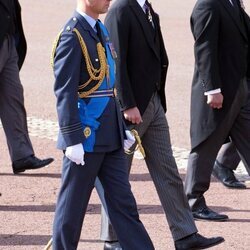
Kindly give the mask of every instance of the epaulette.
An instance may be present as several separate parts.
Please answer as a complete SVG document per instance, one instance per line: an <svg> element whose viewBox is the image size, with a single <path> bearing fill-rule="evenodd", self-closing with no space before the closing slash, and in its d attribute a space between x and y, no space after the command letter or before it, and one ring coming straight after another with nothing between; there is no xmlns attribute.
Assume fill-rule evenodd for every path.
<svg viewBox="0 0 250 250"><path fill-rule="evenodd" d="M78 22L78 19L76 17L72 17L65 26L63 30L64 33L64 31L67 32L72 32L73 30L76 26Z"/></svg>
<svg viewBox="0 0 250 250"><path fill-rule="evenodd" d="M55 39L53 43L52 50L51 54L50 63L53 69L54 65L54 60L56 49L58 45L58 43L63 32L72 32L73 30L76 26L78 22L78 21L76 17L72 17L67 23L63 29L59 32Z"/></svg>

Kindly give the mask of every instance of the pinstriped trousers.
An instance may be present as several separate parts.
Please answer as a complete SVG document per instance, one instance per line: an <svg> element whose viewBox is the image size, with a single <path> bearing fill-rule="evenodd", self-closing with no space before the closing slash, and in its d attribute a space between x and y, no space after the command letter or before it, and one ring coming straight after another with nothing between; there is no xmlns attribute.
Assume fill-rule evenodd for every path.
<svg viewBox="0 0 250 250"><path fill-rule="evenodd" d="M146 155L145 161L155 186L161 202L174 240L178 240L196 232L197 231L189 205L186 196L184 192L183 183L179 175L176 163L172 152L169 129L166 117L160 101L160 96L156 92L153 96L142 118L144 122L134 127L138 132L141 138L143 147L144 147ZM117 240L114 232L107 216L104 215L104 208L102 211L102 226L101 239L110 241ZM129 169L131 165L133 156L129 156Z"/></svg>

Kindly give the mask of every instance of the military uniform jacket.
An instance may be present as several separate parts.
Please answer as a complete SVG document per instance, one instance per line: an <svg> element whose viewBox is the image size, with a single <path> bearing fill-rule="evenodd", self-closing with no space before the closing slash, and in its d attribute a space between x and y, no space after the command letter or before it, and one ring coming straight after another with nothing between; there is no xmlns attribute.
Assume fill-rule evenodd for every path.
<svg viewBox="0 0 250 250"><path fill-rule="evenodd" d="M230 109L236 93L240 86L249 73L249 46L250 38L249 18L242 8L239 16L228 0L198 0L192 13L191 20L191 27L195 42L194 46L195 62L195 70L192 85L191 108L191 146L194 148L206 139L218 126L223 120ZM211 109L207 103L207 98L203 93L207 91L216 89L220 88L224 98L222 109Z"/></svg>
<svg viewBox="0 0 250 250"><path fill-rule="evenodd" d="M92 63L94 68L99 68L100 62L98 57L96 45L100 41L94 30L85 19L85 18L75 11L74 15L65 26L61 35L56 51L54 61L55 87L54 85L55 94L57 98L57 110L59 123L58 148L64 150L68 146L75 145L79 143L83 143L86 139L84 132L84 128L80 118L78 106L78 87L89 79L89 75L86 68L86 61L83 55L79 41L73 29L77 29L80 33L86 45ZM120 109L116 100L114 97L111 97L101 116L98 120L100 124L95 136L95 145L93 151L98 152L98 151L102 152L111 151L122 146L124 132L121 117ZM106 44L106 48L109 49L107 45L109 39L107 35L102 38ZM84 98L83 101L88 104L91 98ZM106 53L111 53L111 51L107 51ZM110 74L114 74L114 72L110 72Z"/></svg>
<svg viewBox="0 0 250 250"><path fill-rule="evenodd" d="M27 47L25 38L22 25L21 14L21 7L18 1L19 0L12 0L14 1L15 9L15 17L16 15L15 22L15 32L16 46L19 57L18 65L20 69L24 61L26 54ZM0 47L1 47L5 37L6 37L8 29L9 29L10 21L10 14L9 10L7 6L7 1L10 1L8 0L0 0Z"/></svg>

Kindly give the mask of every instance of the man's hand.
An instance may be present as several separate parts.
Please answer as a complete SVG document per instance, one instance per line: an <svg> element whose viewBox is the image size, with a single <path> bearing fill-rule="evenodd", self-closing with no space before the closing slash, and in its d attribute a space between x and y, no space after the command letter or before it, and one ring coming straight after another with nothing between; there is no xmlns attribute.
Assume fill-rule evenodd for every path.
<svg viewBox="0 0 250 250"><path fill-rule="evenodd" d="M84 151L83 146L80 142L79 144L67 147L66 150L65 154L67 158L71 160L71 161L76 163L77 165L81 164L83 166L85 164L84 159Z"/></svg>
<svg viewBox="0 0 250 250"><path fill-rule="evenodd" d="M124 118L134 124L138 124L142 122L142 118L140 113L137 107L133 107L135 108L126 109L128 110L123 111L124 115Z"/></svg>
<svg viewBox="0 0 250 250"><path fill-rule="evenodd" d="M217 93L215 94L211 94L207 95L207 103L211 108L218 109L222 108L223 100L224 97L223 96L221 93Z"/></svg>
<svg viewBox="0 0 250 250"><path fill-rule="evenodd" d="M127 151L129 150L131 146L135 143L135 138L133 134L128 130L125 130L126 138L128 138L124 140L124 150Z"/></svg>

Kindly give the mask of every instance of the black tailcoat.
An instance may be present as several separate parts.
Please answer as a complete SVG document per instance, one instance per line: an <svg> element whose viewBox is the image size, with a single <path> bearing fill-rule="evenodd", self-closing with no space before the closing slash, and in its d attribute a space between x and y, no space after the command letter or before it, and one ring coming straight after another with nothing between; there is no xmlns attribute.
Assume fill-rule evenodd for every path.
<svg viewBox="0 0 250 250"><path fill-rule="evenodd" d="M18 1L19 0L14 0L15 11L15 15L16 17L14 21L15 21L15 34L16 46L19 58L18 65L20 70L25 59L27 47L25 38L22 25L21 14L21 7ZM11 14L9 9L7 6L7 1L10 1L8 0L0 0L0 47L1 47L5 37L6 37L11 21L10 18L11 18Z"/></svg>
<svg viewBox="0 0 250 250"><path fill-rule="evenodd" d="M191 145L193 149L206 139L219 125L223 120L230 109L236 93L243 81L247 76L247 72L249 65L249 36L250 32L249 23L249 18L241 8L239 16L228 0L198 0L193 10L191 18L191 27L195 42L194 46L195 62L195 67L192 85L191 108ZM216 89L220 88L224 98L222 110L212 109L207 103L207 98L203 93L207 91Z"/></svg>

